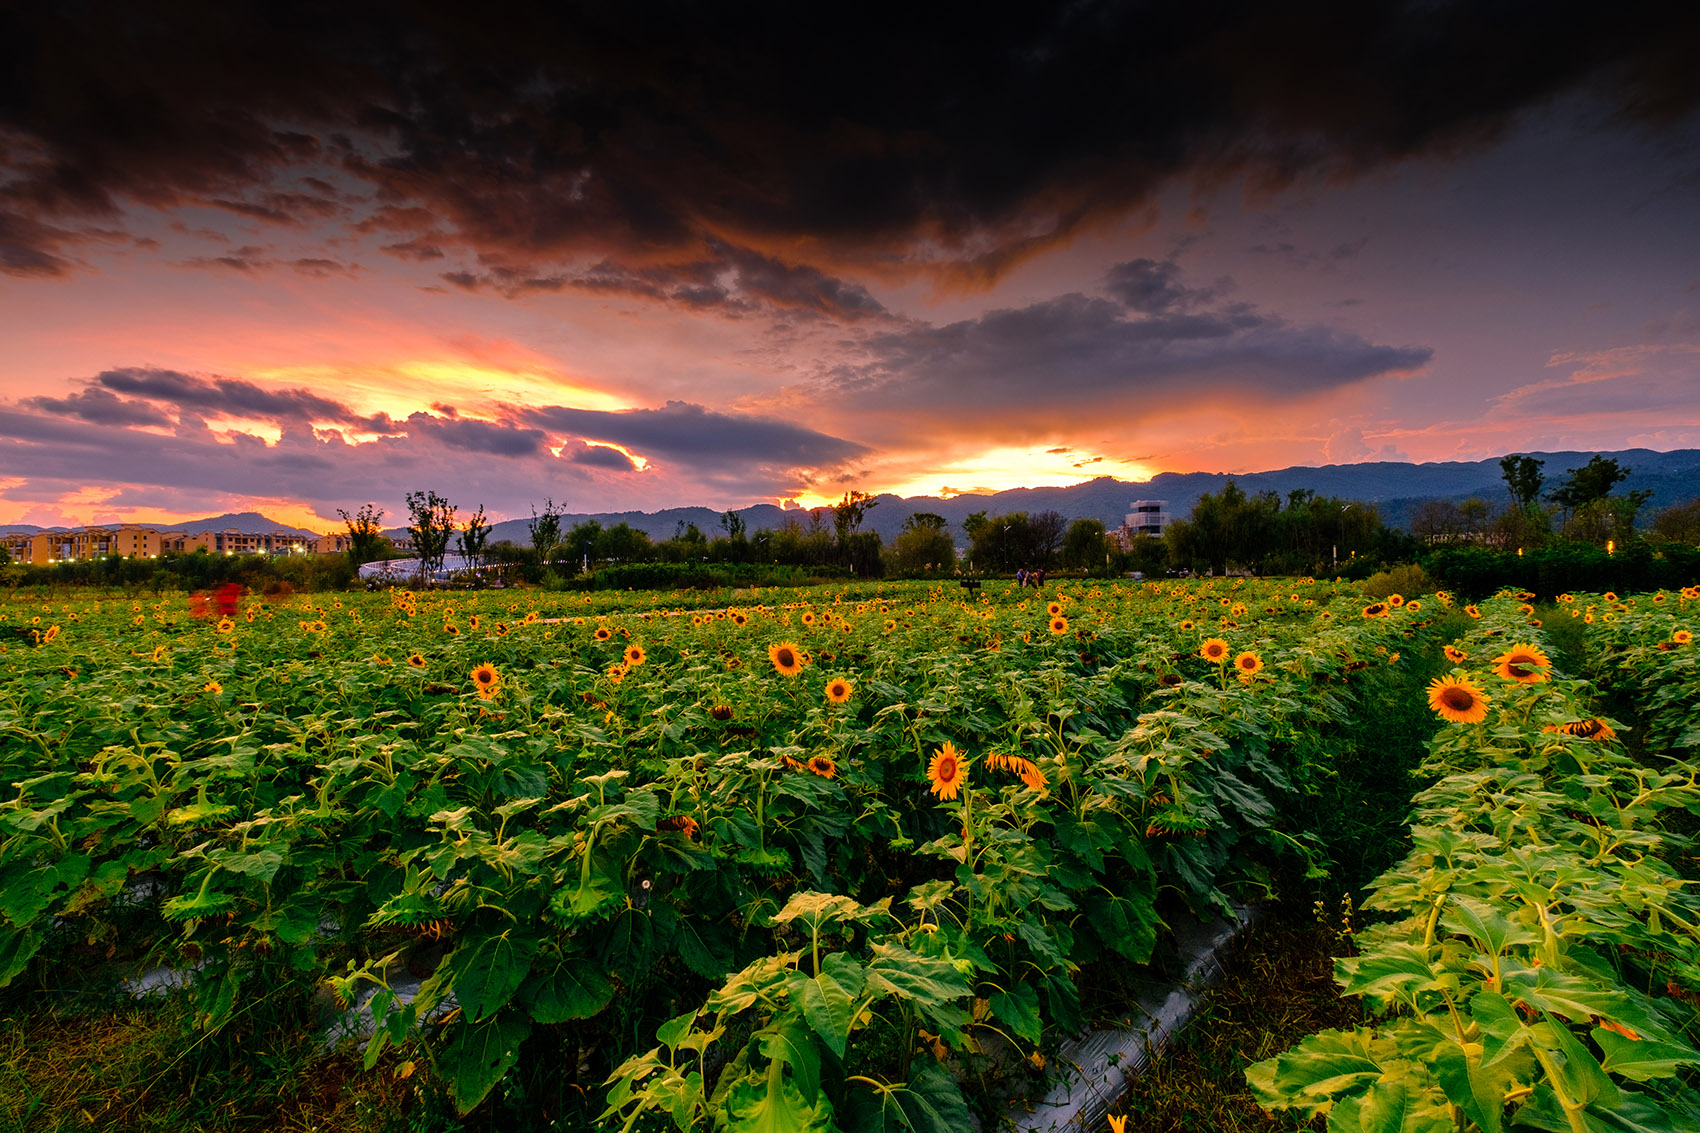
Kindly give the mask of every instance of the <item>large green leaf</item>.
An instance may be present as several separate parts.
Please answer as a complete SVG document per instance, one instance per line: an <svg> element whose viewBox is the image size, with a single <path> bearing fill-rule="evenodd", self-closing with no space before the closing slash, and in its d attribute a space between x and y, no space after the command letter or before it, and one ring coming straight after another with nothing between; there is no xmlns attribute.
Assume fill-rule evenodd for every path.
<svg viewBox="0 0 1700 1133"><path fill-rule="evenodd" d="M707 978L722 979L730 969L733 958L733 948L730 932L720 923L697 917L686 916L679 918L677 944L680 957L691 970Z"/></svg>
<svg viewBox="0 0 1700 1133"><path fill-rule="evenodd" d="M864 969L868 986L894 996L913 1001L922 1012L940 1026L949 1029L960 1027L967 1020L967 1012L956 1002L970 995L970 989L952 962L941 958L922 956L894 943L880 941L872 944L873 959Z"/></svg>
<svg viewBox="0 0 1700 1133"><path fill-rule="evenodd" d="M458 1111L463 1115L475 1108L518 1060L521 1044L531 1031L531 1020L522 1012L510 1010L480 1022L472 1022L464 1018L456 1025L454 1034L439 1056L439 1065L449 1084L449 1089Z"/></svg>
<svg viewBox="0 0 1700 1133"><path fill-rule="evenodd" d="M798 1083L784 1073L785 1061L773 1060L764 1075L747 1074L733 1085L727 1096L726 1111L728 1133L828 1133L835 1128L831 1103L824 1094L818 1094L813 1104L806 1102Z"/></svg>
<svg viewBox="0 0 1700 1133"><path fill-rule="evenodd" d="M856 1015L854 997L861 985L861 970L850 957L834 953L823 962L823 970L811 979L800 972L792 972L788 984L788 992L793 1006L799 1009L811 1029L837 1057L843 1058ZM847 965L854 971L852 987L841 981L840 976L852 979L844 970Z"/></svg>
<svg viewBox="0 0 1700 1133"><path fill-rule="evenodd" d="M1357 1110L1358 1126L1362 1133L1456 1133L1456 1126L1445 1104L1445 1099L1436 1092L1416 1088L1407 1081L1379 1081L1372 1084L1364 1095Z"/></svg>
<svg viewBox="0 0 1700 1133"><path fill-rule="evenodd" d="M1603 1027L1595 1027L1592 1036L1605 1055L1602 1065L1606 1071L1637 1081L1646 1081L1676 1076L1681 1066L1700 1064L1700 1054L1689 1046L1649 1040L1634 1040Z"/></svg>
<svg viewBox="0 0 1700 1133"><path fill-rule="evenodd" d="M1257 1102L1266 1109L1299 1108L1311 1117L1326 1110L1338 1098L1363 1092L1383 1075L1382 1061L1373 1047L1374 1033L1366 1029L1348 1032L1330 1031L1311 1036L1281 1056L1248 1066L1245 1073Z"/></svg>
<svg viewBox="0 0 1700 1133"><path fill-rule="evenodd" d="M589 1018L601 1012L614 998L615 988L608 976L590 959L570 956L545 972L534 971L526 981L520 995L521 1001L528 1005L532 1018L539 1022L549 1024Z"/></svg>
<svg viewBox="0 0 1700 1133"><path fill-rule="evenodd" d="M1040 1041L1042 1025L1039 1009L1038 993L1031 984L1015 984L1006 991L996 992L989 997L989 1005L993 1015L1017 1035L1036 1045Z"/></svg>
<svg viewBox="0 0 1700 1133"><path fill-rule="evenodd" d="M463 940L445 960L444 965L450 969L453 991L468 1020L474 1022L488 1018L505 1005L524 980L529 971L539 943L537 936L511 929L501 933L477 936Z"/></svg>

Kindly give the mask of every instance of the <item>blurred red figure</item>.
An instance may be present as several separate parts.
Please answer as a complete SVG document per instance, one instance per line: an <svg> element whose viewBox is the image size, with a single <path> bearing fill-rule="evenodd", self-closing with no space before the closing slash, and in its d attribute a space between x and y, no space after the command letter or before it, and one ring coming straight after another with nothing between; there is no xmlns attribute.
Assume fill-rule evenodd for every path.
<svg viewBox="0 0 1700 1133"><path fill-rule="evenodd" d="M207 599L204 594L197 592L189 597L190 616L199 619L208 617Z"/></svg>
<svg viewBox="0 0 1700 1133"><path fill-rule="evenodd" d="M242 589L236 582L226 582L217 589L215 598L217 610L221 617L232 617L236 614Z"/></svg>

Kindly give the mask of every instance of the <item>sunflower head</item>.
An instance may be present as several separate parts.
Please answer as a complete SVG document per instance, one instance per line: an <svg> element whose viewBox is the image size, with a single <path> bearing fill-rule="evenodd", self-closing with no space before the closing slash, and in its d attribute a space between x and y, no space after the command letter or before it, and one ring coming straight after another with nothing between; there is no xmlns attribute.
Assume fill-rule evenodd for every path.
<svg viewBox="0 0 1700 1133"><path fill-rule="evenodd" d="M628 668L642 665L646 659L645 651L640 645L635 644L628 646L624 653L624 661Z"/></svg>
<svg viewBox="0 0 1700 1133"><path fill-rule="evenodd" d="M611 631L605 626L598 626L594 633L595 640L600 641L607 641L611 636Z"/></svg>
<svg viewBox="0 0 1700 1133"><path fill-rule="evenodd" d="M1448 661L1455 665L1460 664L1467 659L1467 653L1454 645L1449 644L1444 647L1443 651L1445 656Z"/></svg>
<svg viewBox="0 0 1700 1133"><path fill-rule="evenodd" d="M475 630L480 629L480 620L477 614L473 614L468 617L468 624L470 629Z"/></svg>
<svg viewBox="0 0 1700 1133"><path fill-rule="evenodd" d="M846 702L850 697L852 690L852 685L845 679L840 677L832 679L827 685L825 691L826 698L833 704L841 704Z"/></svg>
<svg viewBox="0 0 1700 1133"><path fill-rule="evenodd" d="M1199 655L1206 660L1220 664L1227 661L1231 647L1223 638L1209 638L1202 643L1199 650Z"/></svg>
<svg viewBox="0 0 1700 1133"><path fill-rule="evenodd" d="M1365 619L1383 617L1388 614L1389 608L1387 604L1383 602L1375 602L1363 608L1362 615Z"/></svg>
<svg viewBox="0 0 1700 1133"><path fill-rule="evenodd" d="M1436 679L1429 684L1427 696L1430 707L1444 719L1451 722L1473 724L1482 722L1486 717L1489 700L1468 678L1448 675Z"/></svg>
<svg viewBox="0 0 1700 1133"><path fill-rule="evenodd" d="M1062 607L1060 603L1053 601L1047 605L1047 614L1053 618L1060 616L1062 613Z"/></svg>
<svg viewBox="0 0 1700 1133"><path fill-rule="evenodd" d="M1066 618L1058 615L1051 618L1049 624L1050 632L1054 635L1061 635L1067 632L1069 628L1069 624Z"/></svg>
<svg viewBox="0 0 1700 1133"><path fill-rule="evenodd" d="M223 689L221 684L216 680L210 680L203 686L201 691L215 695L222 693Z"/></svg>
<svg viewBox="0 0 1700 1133"><path fill-rule="evenodd" d="M1494 660L1495 672L1504 679L1521 683L1538 683L1546 681L1551 663L1547 656L1534 644L1518 643Z"/></svg>
<svg viewBox="0 0 1700 1133"><path fill-rule="evenodd" d="M415 668L422 668L426 667L427 662L422 654L416 652L410 654L407 658L408 665Z"/></svg>
<svg viewBox="0 0 1700 1133"><path fill-rule="evenodd" d="M1466 615L1474 619L1478 619L1482 616L1479 607L1473 604L1468 604L1463 608Z"/></svg>
<svg viewBox="0 0 1700 1133"><path fill-rule="evenodd" d="M943 800L953 800L966 780L969 763L950 741L946 741L936 752L927 768L927 775L931 784L930 791Z"/></svg>
<svg viewBox="0 0 1700 1133"><path fill-rule="evenodd" d="M829 779L835 778L837 771L836 763L825 755L816 755L809 759L807 765L808 770L814 774Z"/></svg>
<svg viewBox="0 0 1700 1133"><path fill-rule="evenodd" d="M781 642L769 647L770 662L778 673L785 676L793 676L800 673L806 662L798 646L791 642Z"/></svg>
<svg viewBox="0 0 1700 1133"><path fill-rule="evenodd" d="M1692 643L1693 639L1693 635L1691 631L1684 629L1679 629L1672 634L1671 638L1672 642L1678 645L1686 645Z"/></svg>
<svg viewBox="0 0 1700 1133"><path fill-rule="evenodd" d="M230 617L222 617L216 625L217 632L221 633L228 633L235 629L235 623Z"/></svg>
<svg viewBox="0 0 1700 1133"><path fill-rule="evenodd" d="M1244 677L1248 677L1257 673L1264 667L1264 663L1255 652L1247 650L1236 656L1234 660L1234 668Z"/></svg>
<svg viewBox="0 0 1700 1133"><path fill-rule="evenodd" d="M500 675L493 665L486 663L481 663L472 669L469 674L480 697L488 700L495 695L499 687L500 681Z"/></svg>

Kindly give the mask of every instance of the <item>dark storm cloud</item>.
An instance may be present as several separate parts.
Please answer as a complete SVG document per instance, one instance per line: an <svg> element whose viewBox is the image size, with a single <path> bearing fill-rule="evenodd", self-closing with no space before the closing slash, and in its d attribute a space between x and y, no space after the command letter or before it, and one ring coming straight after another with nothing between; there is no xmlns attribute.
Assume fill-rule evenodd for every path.
<svg viewBox="0 0 1700 1133"><path fill-rule="evenodd" d="M520 419L549 431L587 440L615 443L652 460L669 459L696 467L742 463L767 467L823 467L839 464L867 451L861 445L783 421L722 413L679 401L671 401L661 408L614 411L598 411L559 407L519 410Z"/></svg>
<svg viewBox="0 0 1700 1133"><path fill-rule="evenodd" d="M124 205L222 207L269 224L381 224L396 255L464 253L463 273L505 264L511 296L570 283L570 274L529 265L607 259L626 271L696 260L718 241L782 260L778 271L748 274L749 299L846 315L866 301L807 274L922 264L987 276L1097 219L1141 205L1165 178L1249 176L1253 188L1274 189L1306 176L1348 177L1413 155L1454 153L1495 141L1520 112L1586 87L1622 118L1658 128L1700 105L1700 7L1686 0L1468 0L1399 4L1324 0L1278 5L1242 0L1188 6L1093 2L1014 6L1000 13L972 4L802 9L787 3L651 7L423 4L396 9L340 4L183 3L171 6L95 3L11 5L0 21L0 271L25 276L66 272L80 236L65 218L112 220ZM712 286L667 280L681 301L717 302ZM363 204L331 184L362 180Z"/></svg>
<svg viewBox="0 0 1700 1133"><path fill-rule="evenodd" d="M542 431L534 428L518 428L508 424L450 417L438 417L423 413L414 413L405 421L406 430L410 437L418 439L434 439L447 446L470 452L503 456L535 455L543 450L545 437Z"/></svg>
<svg viewBox="0 0 1700 1133"><path fill-rule="evenodd" d="M632 472L637 470L637 465L624 453L618 450L599 445L582 445L569 452L564 452L562 458L572 463L624 472Z"/></svg>
<svg viewBox="0 0 1700 1133"><path fill-rule="evenodd" d="M996 309L979 317L941 326L918 324L865 338L863 361L835 369L824 384L841 395L862 396L884 407L1005 413L1025 406L1034 411L1129 403L1142 394L1170 403L1181 388L1190 400L1228 392L1266 397L1302 395L1345 386L1380 374L1409 372L1427 364L1433 352L1426 348L1385 346L1322 326L1297 326L1241 302L1193 310L1233 285L1225 279L1209 289L1185 288L1171 264L1142 260L1116 266L1107 276L1106 287L1115 300L1074 293L1019 308Z"/></svg>
<svg viewBox="0 0 1700 1133"><path fill-rule="evenodd" d="M205 378L162 369L126 368L101 372L94 381L101 388L197 411L284 422L321 421L352 422L355 417L339 402L301 390L266 390L246 380L223 377Z"/></svg>
<svg viewBox="0 0 1700 1133"><path fill-rule="evenodd" d="M22 404L33 409L62 416L75 417L94 424L169 426L172 419L155 407L144 402L121 399L105 388L94 387L62 398L40 397L26 399Z"/></svg>

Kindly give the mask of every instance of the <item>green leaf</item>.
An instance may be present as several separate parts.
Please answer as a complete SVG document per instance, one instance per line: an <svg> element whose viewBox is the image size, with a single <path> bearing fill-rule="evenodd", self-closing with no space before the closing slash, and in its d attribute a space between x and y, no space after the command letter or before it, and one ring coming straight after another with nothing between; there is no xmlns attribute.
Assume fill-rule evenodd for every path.
<svg viewBox="0 0 1700 1133"><path fill-rule="evenodd" d="M1634 1040L1603 1027L1596 1027L1591 1034L1606 1056L1601 1064L1605 1071L1637 1081L1648 1081L1676 1076L1680 1066L1700 1064L1700 1054L1689 1046L1648 1040Z"/></svg>
<svg viewBox="0 0 1700 1133"><path fill-rule="evenodd" d="M269 848L261 848L246 852L220 850L209 853L208 858L222 868L254 877L264 883L270 884L285 861L284 854Z"/></svg>
<svg viewBox="0 0 1700 1133"><path fill-rule="evenodd" d="M697 917L684 917L679 920L677 946L681 959L695 973L711 979L722 979L730 969L733 958L733 946L729 931L720 923Z"/></svg>
<svg viewBox="0 0 1700 1133"><path fill-rule="evenodd" d="M860 904L849 897L821 892L806 891L793 894L784 907L772 916L773 922L777 925L789 923L794 920L800 920L812 930L816 930L833 921L853 918L861 909Z"/></svg>
<svg viewBox="0 0 1700 1133"><path fill-rule="evenodd" d="M819 1091L820 1057L810 1030L793 1019L785 1026L760 1036L762 1053L775 1062L789 1065L804 1102L811 1106L815 1104Z"/></svg>
<svg viewBox="0 0 1700 1133"><path fill-rule="evenodd" d="M897 944L881 941L872 944L873 959L865 969L867 985L879 991L913 1001L921 1011L941 1027L953 1029L967 1021L967 1012L955 1002L969 996L970 989L951 961L917 954Z"/></svg>
<svg viewBox="0 0 1700 1133"><path fill-rule="evenodd" d="M1482 1033L1484 1049L1482 1062L1484 1066L1492 1066L1528 1041L1529 1033L1518 1014L1506 998L1494 992L1484 991L1474 996L1468 1005L1471 1017Z"/></svg>
<svg viewBox="0 0 1700 1133"><path fill-rule="evenodd" d="M454 993L468 1020L474 1022L488 1018L507 1003L526 977L539 944L538 936L511 931L464 939L443 962L451 973L450 982Z"/></svg>
<svg viewBox="0 0 1700 1133"><path fill-rule="evenodd" d="M1430 1092L1414 1088L1406 1081L1379 1081L1372 1084L1363 1097L1358 1112L1359 1128L1365 1133L1456 1133L1456 1125L1442 1099Z"/></svg>
<svg viewBox="0 0 1700 1133"><path fill-rule="evenodd" d="M787 987L793 1006L799 1009L811 1029L838 1058L843 1059L855 1018L854 994L832 973L830 964L823 962L823 970L812 979L794 971Z"/></svg>
<svg viewBox="0 0 1700 1133"><path fill-rule="evenodd" d="M588 958L566 958L546 973L533 972L525 983L519 999L529 1007L531 1017L538 1022L552 1024L593 1017L609 1005L615 994L614 985L605 973Z"/></svg>
<svg viewBox="0 0 1700 1133"><path fill-rule="evenodd" d="M518 1011L508 1011L478 1023L463 1018L456 1027L453 1037L439 1055L439 1068L448 1081L450 1093L460 1114L465 1115L476 1107L517 1061L522 1043L531 1031L531 1020Z"/></svg>
<svg viewBox="0 0 1700 1133"><path fill-rule="evenodd" d="M1557 1069L1566 1095L1573 1101L1586 1106L1613 1107L1621 1102L1621 1092L1589 1050L1562 1023L1551 1021L1551 1029L1557 1049L1564 1059Z"/></svg>
<svg viewBox="0 0 1700 1133"><path fill-rule="evenodd" d="M1469 1058L1465 1050L1449 1040L1437 1043L1430 1061L1430 1068L1449 1100L1486 1133L1500 1133L1507 1082L1504 1075L1497 1074Z"/></svg>
<svg viewBox="0 0 1700 1133"><path fill-rule="evenodd" d="M989 997L988 1003L994 1016L1006 1024L1017 1035L1036 1045L1040 1040L1042 1028L1037 991L1030 984L1016 984L1008 990L995 993Z"/></svg>
<svg viewBox="0 0 1700 1133"><path fill-rule="evenodd" d="M748 1074L739 1079L728 1093L726 1105L728 1133L827 1133L834 1128L832 1107L825 1095L818 1095L813 1105L806 1102L798 1085L783 1073L784 1061L772 1061L765 1075Z"/></svg>
<svg viewBox="0 0 1700 1133"><path fill-rule="evenodd" d="M1309 1117L1324 1112L1339 1098L1360 1093L1383 1075L1382 1062L1372 1053L1373 1031L1357 1030L1349 1032L1329 1031L1306 1038L1288 1052L1248 1067L1245 1074L1258 1103L1266 1109L1299 1108Z"/></svg>
<svg viewBox="0 0 1700 1133"><path fill-rule="evenodd" d="M29 962L40 949L45 941L45 935L31 930L0 927L0 988L5 987L27 967Z"/></svg>
<svg viewBox="0 0 1700 1133"><path fill-rule="evenodd" d="M1496 957L1504 953L1511 945L1535 943L1541 936L1532 929L1514 922L1485 901L1462 895L1454 895L1451 899L1453 907L1448 909L1442 917L1441 924L1453 933L1470 938L1489 956Z"/></svg>

